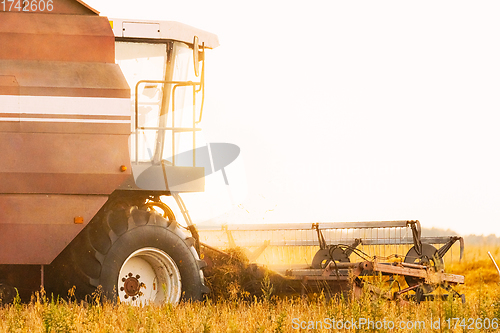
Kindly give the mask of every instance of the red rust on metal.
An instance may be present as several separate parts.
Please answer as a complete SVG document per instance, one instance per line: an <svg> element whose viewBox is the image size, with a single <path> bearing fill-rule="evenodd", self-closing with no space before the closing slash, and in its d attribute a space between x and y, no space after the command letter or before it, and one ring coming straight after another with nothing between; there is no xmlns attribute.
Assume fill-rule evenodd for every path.
<svg viewBox="0 0 500 333"><path fill-rule="evenodd" d="M390 265L386 265L378 263L373 263L373 271L381 272L399 275L410 276L419 278L427 280L434 282L444 281L445 282L463 284L464 282L464 276L432 271L430 268L426 270L415 268L399 267Z"/></svg>

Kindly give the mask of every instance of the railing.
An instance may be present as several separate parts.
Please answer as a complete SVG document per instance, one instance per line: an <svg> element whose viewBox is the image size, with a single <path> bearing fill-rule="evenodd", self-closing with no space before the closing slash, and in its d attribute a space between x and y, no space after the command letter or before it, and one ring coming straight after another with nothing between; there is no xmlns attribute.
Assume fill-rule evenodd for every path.
<svg viewBox="0 0 500 333"><path fill-rule="evenodd" d="M196 93L203 88L203 82L181 81L144 80L137 81L135 88L135 163L139 163L139 131L145 131L149 130L154 131L172 131L172 165L175 166L175 145L176 141L175 136L177 133L188 132L193 132L193 167L196 166L196 132L201 130L201 128L196 128L196 124L201 121L202 110L200 110L200 119L196 122ZM163 90L169 85L174 85L172 89L172 108L171 112L172 122L172 126L170 127L161 126L157 127L149 127L139 126L139 95L138 93L140 85L146 83L163 84ZM177 88L182 87L187 87L191 86L193 90L193 104L192 127L175 127L175 97ZM162 144L160 155L160 162L163 158L164 144ZM162 109L160 106L159 118L161 117ZM196 87L200 87L197 90Z"/></svg>

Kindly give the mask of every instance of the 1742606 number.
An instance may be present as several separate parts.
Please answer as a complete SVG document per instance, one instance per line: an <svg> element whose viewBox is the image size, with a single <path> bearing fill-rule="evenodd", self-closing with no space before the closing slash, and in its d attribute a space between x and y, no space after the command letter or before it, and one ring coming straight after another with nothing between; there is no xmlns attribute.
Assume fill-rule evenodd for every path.
<svg viewBox="0 0 500 333"><path fill-rule="evenodd" d="M488 318L448 318L446 321L448 329L454 329L461 328L463 331L468 330L482 330L486 329L487 330L491 329L496 330L499 328L499 321L497 317L492 319Z"/></svg>
<svg viewBox="0 0 500 333"><path fill-rule="evenodd" d="M0 9L4 11L35 12L42 12L46 11L50 12L54 10L53 0L0 0Z"/></svg>

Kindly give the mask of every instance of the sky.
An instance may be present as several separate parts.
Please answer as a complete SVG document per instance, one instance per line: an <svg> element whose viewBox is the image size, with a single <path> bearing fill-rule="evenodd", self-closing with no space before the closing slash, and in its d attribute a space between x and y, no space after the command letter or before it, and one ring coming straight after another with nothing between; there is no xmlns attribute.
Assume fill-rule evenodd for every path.
<svg viewBox="0 0 500 333"><path fill-rule="evenodd" d="M181 1L147 0L143 1L89 0L88 4L108 17L179 21L217 34L222 45L208 54L206 65L206 95L203 128L207 141L235 143L241 148L240 163L245 167L246 198L234 203L234 209L217 218L227 223L255 223L341 221L420 220L423 227L450 228L461 234L500 234L500 159L498 155L500 92L500 4L494 1L421 1L417 2L401 1Z"/></svg>

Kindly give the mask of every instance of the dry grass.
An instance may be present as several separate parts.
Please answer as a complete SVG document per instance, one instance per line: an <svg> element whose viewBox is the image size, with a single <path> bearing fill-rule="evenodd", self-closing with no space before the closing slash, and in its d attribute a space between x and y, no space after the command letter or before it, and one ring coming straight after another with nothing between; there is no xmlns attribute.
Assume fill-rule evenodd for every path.
<svg viewBox="0 0 500 333"><path fill-rule="evenodd" d="M230 299L246 298L250 295L249 291L245 290L246 283L254 278L248 273L248 260L243 251L238 248L226 250L227 255L205 249L203 255L204 260L208 263L208 267L204 271L206 285L211 289L210 298L217 300Z"/></svg>
<svg viewBox="0 0 500 333"><path fill-rule="evenodd" d="M458 300L424 302L420 304L388 301L366 293L359 301L351 302L341 299L327 299L322 295L318 295L314 300L292 299L280 299L264 294L251 298L242 293L241 289L237 292L221 296L218 301L210 300L199 303L183 303L175 307L169 305L138 308L125 305L114 305L107 303L95 305L86 305L73 301L62 301L52 300L43 295L38 295L28 304L22 304L18 301L11 305L0 308L0 332L292 332L299 331L318 332L337 331L328 329L329 320L353 320L358 323L361 319L392 322L397 326L401 322L420 321L421 329L369 329L365 327L357 331L398 332L435 332L441 330L431 329L431 321L441 320L441 328L446 328L446 320L453 318L470 318L475 321L471 327L442 330L448 332L496 332L500 329L476 329L474 325L480 319L482 323L487 319L500 321L500 287L494 266L491 262L484 260L485 249L478 249L476 256L472 248L465 262L451 267L454 273L464 272L467 284L460 289L467 295L467 301L464 305ZM227 266L219 272L223 274L224 283L238 282L237 271ZM310 329L293 330L302 323L303 327L316 326L317 330ZM236 266L245 259L234 255ZM492 253L498 261L500 252L496 248Z"/></svg>
<svg viewBox="0 0 500 333"><path fill-rule="evenodd" d="M500 283L500 278L497 271L487 253L489 250L497 262L497 265L500 265L500 247L485 247L473 246L467 248L465 258L461 263L456 263L450 266L449 270L456 274L464 275L466 278L466 286L474 286L480 284Z"/></svg>
<svg viewBox="0 0 500 333"><path fill-rule="evenodd" d="M244 249L238 248L233 248L225 251L226 255L205 249L203 254L204 260L208 262L208 267L204 269L205 282L211 291L208 298L214 301L235 300L242 300L247 301L252 300L256 297L263 297L268 300L275 291L285 283L284 279L279 275L269 270L264 267L249 263Z"/></svg>

